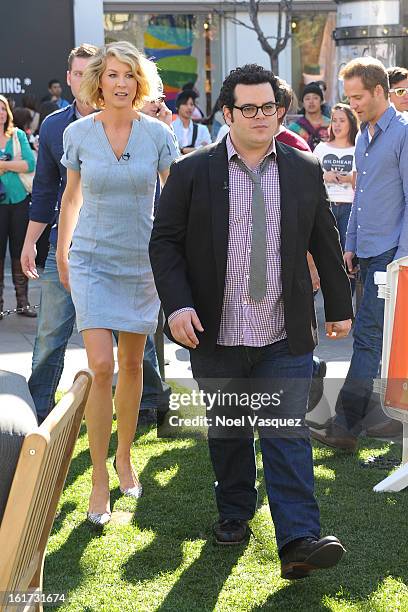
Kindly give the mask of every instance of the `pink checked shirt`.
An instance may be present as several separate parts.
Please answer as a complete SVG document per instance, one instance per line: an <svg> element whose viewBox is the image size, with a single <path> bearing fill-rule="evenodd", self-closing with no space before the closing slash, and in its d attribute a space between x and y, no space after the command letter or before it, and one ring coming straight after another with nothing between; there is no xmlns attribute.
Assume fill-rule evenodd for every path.
<svg viewBox="0 0 408 612"><path fill-rule="evenodd" d="M249 286L252 214L251 208L253 184L248 174L240 168L234 159L237 154L229 134L226 141L229 166L229 233L227 262L223 303L221 321L217 343L226 346L264 346L286 338L281 280L280 237L280 190L278 169L276 159L276 150L274 140L265 158L268 154L272 158L267 169L262 176L261 183L266 209L267 287L266 296L256 303L249 295ZM191 308L184 308L169 316L169 322L178 314ZM260 164L252 171L260 173Z"/></svg>

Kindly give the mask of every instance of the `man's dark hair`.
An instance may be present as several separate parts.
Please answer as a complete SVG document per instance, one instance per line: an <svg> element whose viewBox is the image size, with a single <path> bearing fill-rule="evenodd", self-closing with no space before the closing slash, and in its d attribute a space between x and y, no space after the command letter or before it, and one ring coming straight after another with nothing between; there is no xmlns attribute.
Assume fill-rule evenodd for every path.
<svg viewBox="0 0 408 612"><path fill-rule="evenodd" d="M70 51L68 58L68 71L72 71L72 63L75 58L90 58L94 56L98 50L98 48L91 44L83 43Z"/></svg>
<svg viewBox="0 0 408 612"><path fill-rule="evenodd" d="M280 95L280 104L282 108L284 108L285 112L281 119L281 123L282 122L290 107L292 103L293 97L293 91L290 85L284 80L278 77L277 78Z"/></svg>
<svg viewBox="0 0 408 612"><path fill-rule="evenodd" d="M281 94L277 78L272 71L268 70L261 66L256 64L247 64L231 71L224 81L222 85L219 98L221 107L225 106L232 110L235 103L235 88L238 84L251 85L266 83L270 83L274 92L276 102L281 105Z"/></svg>
<svg viewBox="0 0 408 612"><path fill-rule="evenodd" d="M61 85L61 84L60 80L56 79L52 79L48 82L48 86L49 90L52 86L52 85L57 84Z"/></svg>
<svg viewBox="0 0 408 612"><path fill-rule="evenodd" d="M179 109L180 105L185 104L186 104L191 97L194 103L197 97L196 93L192 90L182 90L178 95L175 102L175 106L177 110Z"/></svg>
<svg viewBox="0 0 408 612"><path fill-rule="evenodd" d="M392 67L387 69L387 71L390 87L393 87L398 83L404 80L408 79L408 69L401 67Z"/></svg>

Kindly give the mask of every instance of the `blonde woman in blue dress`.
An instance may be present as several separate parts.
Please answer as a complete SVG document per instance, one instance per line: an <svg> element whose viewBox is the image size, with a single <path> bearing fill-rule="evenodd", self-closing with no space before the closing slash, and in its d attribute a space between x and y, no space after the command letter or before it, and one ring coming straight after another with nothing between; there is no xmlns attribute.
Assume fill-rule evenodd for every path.
<svg viewBox="0 0 408 612"><path fill-rule="evenodd" d="M118 359L119 370L114 401L117 418L118 445L114 465L120 481L121 493L139 498L143 490L131 462L130 451L135 434L142 388L142 364L146 336L156 330L159 306L148 255L156 179L158 173L163 184L166 180L171 162L179 155L172 129L161 122L139 112L145 101L154 97L153 89L158 80L155 66L128 42L116 42L103 46L89 63L84 73L80 93L81 98L100 112L73 122L64 132L64 155L61 161L67 168L67 186L62 200L57 251L57 261L60 279L65 288L71 292L76 311L78 329L82 334L90 367L95 375L85 412L93 468L92 487L87 518L92 524L105 525L111 518L108 470L106 464L112 424L112 381L114 369L112 330L119 330Z"/></svg>

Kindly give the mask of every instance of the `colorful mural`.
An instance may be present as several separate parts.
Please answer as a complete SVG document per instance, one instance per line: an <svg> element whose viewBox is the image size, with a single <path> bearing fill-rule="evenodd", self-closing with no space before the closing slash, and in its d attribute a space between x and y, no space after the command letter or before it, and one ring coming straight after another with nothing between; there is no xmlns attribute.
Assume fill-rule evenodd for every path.
<svg viewBox="0 0 408 612"><path fill-rule="evenodd" d="M176 96L184 84L191 82L195 83L197 76L197 58L191 55L194 38L194 27L195 19L193 15L161 15L152 17L144 34L144 51L147 56L154 58L159 68L161 77L163 81L168 106L173 110Z"/></svg>

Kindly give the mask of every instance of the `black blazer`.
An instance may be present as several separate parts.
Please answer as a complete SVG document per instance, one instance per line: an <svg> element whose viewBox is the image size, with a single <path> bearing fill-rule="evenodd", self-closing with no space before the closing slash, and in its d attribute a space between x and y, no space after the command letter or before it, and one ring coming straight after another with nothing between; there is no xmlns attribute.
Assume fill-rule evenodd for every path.
<svg viewBox="0 0 408 612"><path fill-rule="evenodd" d="M151 237L149 251L155 282L166 318L175 311L186 306L194 307L205 331L198 335L200 343L196 350L208 353L215 348L221 319L226 269L229 226L229 179L225 138L219 143L210 145L173 162L169 177L161 195ZM318 270L324 299L326 320L330 322L351 319L353 314L349 281L344 268L339 238L334 218L331 212L319 162L313 155L298 150L276 141L281 198L281 246L282 284L285 324L290 349L293 354L302 354L312 351L317 343L317 333L312 286L306 256L308 250L312 253ZM166 322L165 334L174 341Z"/></svg>

